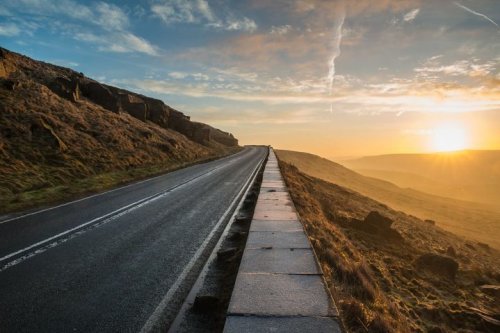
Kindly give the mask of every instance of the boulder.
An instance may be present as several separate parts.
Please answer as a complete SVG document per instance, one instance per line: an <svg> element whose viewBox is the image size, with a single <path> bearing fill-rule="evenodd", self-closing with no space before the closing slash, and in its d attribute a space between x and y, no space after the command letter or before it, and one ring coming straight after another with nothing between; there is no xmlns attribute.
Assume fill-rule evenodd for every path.
<svg viewBox="0 0 500 333"><path fill-rule="evenodd" d="M64 77L60 76L55 78L54 80L47 83L47 87L53 92L62 98L75 102L79 100L80 96L79 82L77 78L72 78Z"/></svg>
<svg viewBox="0 0 500 333"><path fill-rule="evenodd" d="M118 93L121 110L128 113L139 120L146 121L148 117L148 109L146 104L141 98L136 95L127 93Z"/></svg>
<svg viewBox="0 0 500 333"><path fill-rule="evenodd" d="M423 221L429 224L434 226L436 223L434 220L428 219L426 219Z"/></svg>
<svg viewBox="0 0 500 333"><path fill-rule="evenodd" d="M162 101L150 98L146 98L146 102L148 113L148 120L149 120L164 128L168 128L169 126L170 108L165 105Z"/></svg>
<svg viewBox="0 0 500 333"><path fill-rule="evenodd" d="M81 83L81 90L83 95L92 102L101 106L106 109L111 111L118 114L121 110L120 104L117 95L113 94L106 86L94 81L86 80Z"/></svg>
<svg viewBox="0 0 500 333"><path fill-rule="evenodd" d="M454 280L459 267L459 265L454 259L436 254L432 253L427 253L422 255L416 259L415 264L416 268L433 274L439 277L448 278L446 279Z"/></svg>
<svg viewBox="0 0 500 333"><path fill-rule="evenodd" d="M382 215L376 211L371 211L365 218L364 220L352 219L350 221L347 225L348 226L372 235L394 241L403 239L399 232L391 228L393 221L389 218Z"/></svg>
<svg viewBox="0 0 500 333"><path fill-rule="evenodd" d="M447 249L446 253L447 255L452 257L456 257L457 253L456 255L456 250L453 248L455 247L449 246Z"/></svg>
<svg viewBox="0 0 500 333"><path fill-rule="evenodd" d="M382 215L378 212L376 211L372 211L364 218L364 223L373 226L378 229L389 229L393 223L393 221L389 218Z"/></svg>

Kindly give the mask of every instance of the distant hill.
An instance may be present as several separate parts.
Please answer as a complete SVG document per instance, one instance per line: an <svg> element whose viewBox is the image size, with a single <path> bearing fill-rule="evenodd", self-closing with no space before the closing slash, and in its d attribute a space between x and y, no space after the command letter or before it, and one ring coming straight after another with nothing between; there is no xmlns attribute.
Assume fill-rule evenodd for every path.
<svg viewBox="0 0 500 333"><path fill-rule="evenodd" d="M438 225L456 234L487 243L500 249L500 240L498 236L500 232L500 212L492 210L486 205L436 196L410 189L404 189L384 180L364 176L330 160L312 154L290 151L276 150L279 159L295 166L308 175L348 188L387 205L394 209L416 216L423 220L428 219L435 220Z"/></svg>
<svg viewBox="0 0 500 333"><path fill-rule="evenodd" d="M479 202L493 205L500 209L500 150L466 150L460 152L425 154L404 154L371 156L341 162L346 166L364 175L379 178L392 182L398 186L407 187L437 195L458 199Z"/></svg>
<svg viewBox="0 0 500 333"><path fill-rule="evenodd" d="M0 212L23 208L51 201L64 200L75 194L103 189L117 184L229 153L238 148L238 141L232 135L205 124L191 121L189 117L158 100L97 82L73 70L37 61L0 47Z"/></svg>

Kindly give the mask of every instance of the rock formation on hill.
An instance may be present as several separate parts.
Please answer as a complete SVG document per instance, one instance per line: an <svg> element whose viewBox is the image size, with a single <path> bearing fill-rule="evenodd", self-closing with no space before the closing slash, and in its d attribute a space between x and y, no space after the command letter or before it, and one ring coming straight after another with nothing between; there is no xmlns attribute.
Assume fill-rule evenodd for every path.
<svg viewBox="0 0 500 333"><path fill-rule="evenodd" d="M115 113L125 112L142 121L150 121L164 128L172 129L183 134L195 142L206 145L213 141L226 146L238 146L238 140L234 138L232 134L221 131L206 124L191 121L189 117L165 104L160 100L152 98L100 83L72 70L36 61L1 48L0 49L0 75L3 87L14 90L19 83L26 79L31 79L47 87L60 97L76 103L81 99L85 99Z"/></svg>
<svg viewBox="0 0 500 333"><path fill-rule="evenodd" d="M158 100L97 82L69 69L37 61L4 49L0 48L0 212L25 208L30 205L46 203L48 197L54 197L53 201L68 199L68 192L77 195L83 192L98 190L195 162L224 155L237 149L238 141L232 135L205 124L191 121L189 117Z"/></svg>

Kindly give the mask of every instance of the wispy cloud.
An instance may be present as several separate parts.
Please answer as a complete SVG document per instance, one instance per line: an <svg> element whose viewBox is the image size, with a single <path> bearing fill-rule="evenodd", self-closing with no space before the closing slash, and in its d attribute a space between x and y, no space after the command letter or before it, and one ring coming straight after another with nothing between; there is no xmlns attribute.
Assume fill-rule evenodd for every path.
<svg viewBox="0 0 500 333"><path fill-rule="evenodd" d="M439 60L440 60L442 56L435 56L426 60L423 65L415 68L414 71L424 78L431 74L442 74L454 76L468 76L472 77L485 76L489 75L494 72L498 62L493 61L489 61L481 63L477 58L456 61L450 64L441 64Z"/></svg>
<svg viewBox="0 0 500 333"><path fill-rule="evenodd" d="M0 24L0 35L2 36L6 36L10 37L19 35L21 32L21 30L16 24L12 23L7 23L5 24Z"/></svg>
<svg viewBox="0 0 500 333"><path fill-rule="evenodd" d="M99 51L113 52L120 53L137 52L155 56L159 54L157 48L144 39L128 32L120 32L103 35L98 35L86 32L84 33L77 33L72 36L76 40L92 43L98 46Z"/></svg>
<svg viewBox="0 0 500 333"><path fill-rule="evenodd" d="M484 14L480 13L469 8L457 2L454 2L455 5L463 9L468 12L485 19L494 25L495 25L498 29L499 25L489 17Z"/></svg>
<svg viewBox="0 0 500 333"><path fill-rule="evenodd" d="M270 32L271 34L282 35L286 34L293 29L291 25L283 25L281 26L272 26Z"/></svg>
<svg viewBox="0 0 500 333"><path fill-rule="evenodd" d="M150 7L153 14L161 19L164 23L168 25L176 23L203 24L204 26L222 30L236 30L252 32L257 29L257 25L254 20L244 17L237 17L234 13L229 12L221 18L216 15L206 0L165 0L159 3L155 3Z"/></svg>
<svg viewBox="0 0 500 333"><path fill-rule="evenodd" d="M129 20L126 14L118 7L112 4L102 2L97 4L96 9L97 14L96 21L97 23L104 28L111 30L125 30L129 24Z"/></svg>
<svg viewBox="0 0 500 333"><path fill-rule="evenodd" d="M24 23L30 29L18 29L22 32L31 33L42 26L57 26L53 30L63 34L69 34L73 39L95 44L100 51L126 53L131 52L136 52L155 56L159 54L159 48L155 46L145 39L131 32L129 18L125 12L116 5L103 2L96 2L91 5L84 5L72 0L20 0L6 4L10 10L31 15L32 21L41 23L37 25ZM20 33L11 27L10 30L5 29L5 33ZM59 22L66 18L64 24ZM88 26L83 27L82 22Z"/></svg>
<svg viewBox="0 0 500 333"><path fill-rule="evenodd" d="M420 11L419 7L410 11L403 16L403 20L406 22L408 22L412 21L416 18Z"/></svg>

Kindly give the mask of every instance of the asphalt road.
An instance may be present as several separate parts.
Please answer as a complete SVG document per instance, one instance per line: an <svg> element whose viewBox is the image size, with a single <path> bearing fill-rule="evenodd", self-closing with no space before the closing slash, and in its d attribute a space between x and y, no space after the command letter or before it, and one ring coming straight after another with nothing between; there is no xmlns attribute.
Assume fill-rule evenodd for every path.
<svg viewBox="0 0 500 333"><path fill-rule="evenodd" d="M51 209L38 212L12 220L0 221L0 332L138 332L148 324L170 318L177 311L209 254L212 241L208 242L207 251L201 253L199 249L224 226L222 216L228 216L229 208L267 152L267 148L247 147L240 153L218 160L186 168L158 177Z"/></svg>

